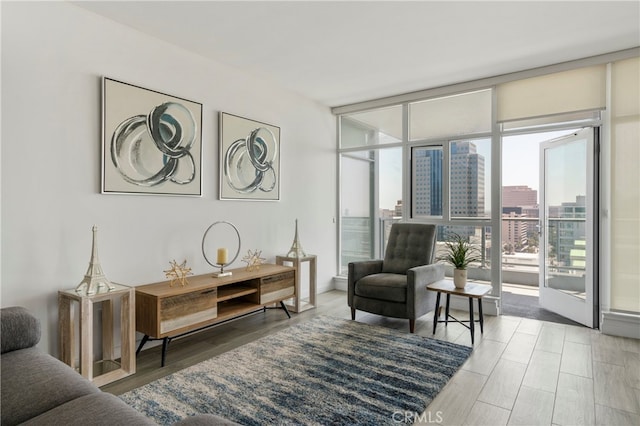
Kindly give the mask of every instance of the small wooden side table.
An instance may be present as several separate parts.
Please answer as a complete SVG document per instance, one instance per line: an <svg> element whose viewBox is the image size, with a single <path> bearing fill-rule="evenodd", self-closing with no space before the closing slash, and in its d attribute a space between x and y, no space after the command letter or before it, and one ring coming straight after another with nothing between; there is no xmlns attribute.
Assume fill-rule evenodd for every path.
<svg viewBox="0 0 640 426"><path fill-rule="evenodd" d="M451 280L441 280L434 283L427 285L427 290L437 291L436 306L434 314L434 323L433 334L435 334L438 322L443 322L438 319L440 307L440 297L442 293L446 293L446 298L445 317L444 321L446 327L449 317L469 329L471 334L471 343L474 344L474 325L476 321L474 316L473 305L473 299L477 299L478 305L479 318L477 321L480 325L481 335L483 332L483 321L482 298L492 290L492 287L488 285L475 283L469 283L462 289L458 289ZM468 297L469 301L469 320L459 320L449 314L450 295ZM469 322L468 326L463 322Z"/></svg>
<svg viewBox="0 0 640 426"><path fill-rule="evenodd" d="M114 290L101 289L95 294L87 296L85 291L77 292L73 289L58 291L59 321L59 341L60 359L72 368L76 368L76 341L75 332L77 324L79 332L79 373L99 387L135 373L136 367L135 350L135 288L113 283ZM94 303L101 303L102 313L102 359L94 364L93 347ZM114 350L114 302L120 299L121 362L115 361ZM77 315L74 319L74 302L78 303Z"/></svg>
<svg viewBox="0 0 640 426"><path fill-rule="evenodd" d="M295 281L295 295L293 299L293 305L288 305L288 308L292 311L297 313L316 307L317 285L317 255L308 255L304 257L298 257L276 256L276 264L287 266L285 263L291 263L296 270ZM303 262L309 262L309 298L308 302L302 299L301 294L301 270Z"/></svg>

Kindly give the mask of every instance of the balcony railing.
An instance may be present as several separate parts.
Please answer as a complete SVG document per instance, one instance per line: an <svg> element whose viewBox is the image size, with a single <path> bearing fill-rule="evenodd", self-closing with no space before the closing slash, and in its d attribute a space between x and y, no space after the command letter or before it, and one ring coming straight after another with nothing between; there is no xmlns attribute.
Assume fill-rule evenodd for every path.
<svg viewBox="0 0 640 426"><path fill-rule="evenodd" d="M538 246L530 247L533 252L518 252L510 253L502 252L502 272L503 282L525 285L538 286L539 281L540 265L539 255L537 251ZM585 266L559 264L557 259L553 259L548 266L547 272L555 279L558 286L572 288L579 284L572 283L577 278L581 278L585 272ZM469 273L472 278L490 280L490 266L491 234L486 232L479 232L478 245L485 248L481 253L481 261L470 268ZM399 218L387 218L379 220L379 234L378 249L381 257L383 257L391 225L402 220ZM586 222L584 218L554 218L548 220L552 233L559 229L559 223L569 229L577 229ZM555 240L556 245L550 244L557 251L563 248L566 260L570 260L571 249L575 247L573 242L581 240L581 234L577 233L568 237L563 238L566 243L563 247L558 247L559 239ZM504 217L500 220L507 222L524 222L529 226L534 223L538 224L540 218ZM574 224L568 228L566 224ZM535 229L539 231L539 224Z"/></svg>

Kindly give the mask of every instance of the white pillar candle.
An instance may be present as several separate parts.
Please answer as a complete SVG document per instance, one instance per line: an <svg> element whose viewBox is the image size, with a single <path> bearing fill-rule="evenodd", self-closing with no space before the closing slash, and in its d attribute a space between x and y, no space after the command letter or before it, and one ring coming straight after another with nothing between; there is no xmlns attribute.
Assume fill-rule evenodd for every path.
<svg viewBox="0 0 640 426"><path fill-rule="evenodd" d="M228 261L228 252L226 248L218 248L217 251L217 263L222 265L227 263Z"/></svg>

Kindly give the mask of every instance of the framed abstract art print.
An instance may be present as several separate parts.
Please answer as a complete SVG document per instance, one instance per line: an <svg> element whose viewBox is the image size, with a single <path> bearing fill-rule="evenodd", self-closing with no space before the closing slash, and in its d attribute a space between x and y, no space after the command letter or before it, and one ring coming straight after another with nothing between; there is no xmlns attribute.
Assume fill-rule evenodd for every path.
<svg viewBox="0 0 640 426"><path fill-rule="evenodd" d="M280 127L222 112L220 116L220 200L265 200L276 201L280 199Z"/></svg>
<svg viewBox="0 0 640 426"><path fill-rule="evenodd" d="M103 81L102 128L102 193L202 196L202 104L104 77Z"/></svg>

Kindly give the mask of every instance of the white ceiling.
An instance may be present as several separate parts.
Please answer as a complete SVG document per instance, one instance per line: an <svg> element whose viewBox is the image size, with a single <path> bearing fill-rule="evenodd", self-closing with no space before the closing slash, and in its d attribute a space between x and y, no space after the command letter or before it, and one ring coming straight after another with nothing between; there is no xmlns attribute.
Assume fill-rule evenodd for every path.
<svg viewBox="0 0 640 426"><path fill-rule="evenodd" d="M80 1L75 4L178 46L276 83L327 106L337 106L518 71L640 46L640 1L606 1L541 2L537 1L468 2L452 1L284 1L226 1Z"/></svg>

